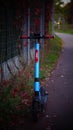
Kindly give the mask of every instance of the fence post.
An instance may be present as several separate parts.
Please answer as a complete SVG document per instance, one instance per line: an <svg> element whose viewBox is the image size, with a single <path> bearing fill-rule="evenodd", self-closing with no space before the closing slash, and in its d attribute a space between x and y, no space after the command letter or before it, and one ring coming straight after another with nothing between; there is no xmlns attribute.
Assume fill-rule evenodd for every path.
<svg viewBox="0 0 73 130"><path fill-rule="evenodd" d="M28 38L30 35L30 7L28 7ZM30 63L30 39L28 39L28 66Z"/></svg>
<svg viewBox="0 0 73 130"><path fill-rule="evenodd" d="M42 3L41 9L42 7L41 15L40 20L41 18L40 23L40 28L41 36L44 35L45 31L44 33L44 28L45 16L45 1L43 0ZM41 39L43 50L44 48L44 39Z"/></svg>

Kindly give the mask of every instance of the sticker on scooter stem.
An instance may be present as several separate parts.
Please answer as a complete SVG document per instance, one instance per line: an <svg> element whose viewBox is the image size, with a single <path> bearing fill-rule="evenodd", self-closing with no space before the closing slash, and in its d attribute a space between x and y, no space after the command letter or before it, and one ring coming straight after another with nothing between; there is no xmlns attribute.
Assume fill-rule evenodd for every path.
<svg viewBox="0 0 73 130"><path fill-rule="evenodd" d="M35 50L35 61L37 64L38 60L38 50Z"/></svg>

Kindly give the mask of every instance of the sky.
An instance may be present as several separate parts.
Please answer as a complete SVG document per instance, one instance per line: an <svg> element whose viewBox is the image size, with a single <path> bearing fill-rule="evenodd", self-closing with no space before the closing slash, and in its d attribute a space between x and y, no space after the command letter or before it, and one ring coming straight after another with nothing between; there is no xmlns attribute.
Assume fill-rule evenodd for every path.
<svg viewBox="0 0 73 130"><path fill-rule="evenodd" d="M70 0L61 0L65 3L66 3L70 2Z"/></svg>

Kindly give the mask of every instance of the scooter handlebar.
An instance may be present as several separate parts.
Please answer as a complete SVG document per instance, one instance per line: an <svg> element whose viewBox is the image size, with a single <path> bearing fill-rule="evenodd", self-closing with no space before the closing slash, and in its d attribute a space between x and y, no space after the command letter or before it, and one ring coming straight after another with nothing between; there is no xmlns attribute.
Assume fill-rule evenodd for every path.
<svg viewBox="0 0 73 130"><path fill-rule="evenodd" d="M54 36L49 34L41 36L39 35L30 36L24 35L20 36L20 39L49 39L54 38Z"/></svg>

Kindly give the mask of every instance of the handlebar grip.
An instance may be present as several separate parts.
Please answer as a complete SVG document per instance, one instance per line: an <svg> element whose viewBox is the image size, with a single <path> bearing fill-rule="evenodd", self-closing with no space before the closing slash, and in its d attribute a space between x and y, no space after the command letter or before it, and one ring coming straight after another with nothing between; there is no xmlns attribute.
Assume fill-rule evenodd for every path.
<svg viewBox="0 0 73 130"><path fill-rule="evenodd" d="M46 36L45 34L45 38L49 38L50 39L55 37L52 35L47 34Z"/></svg>

